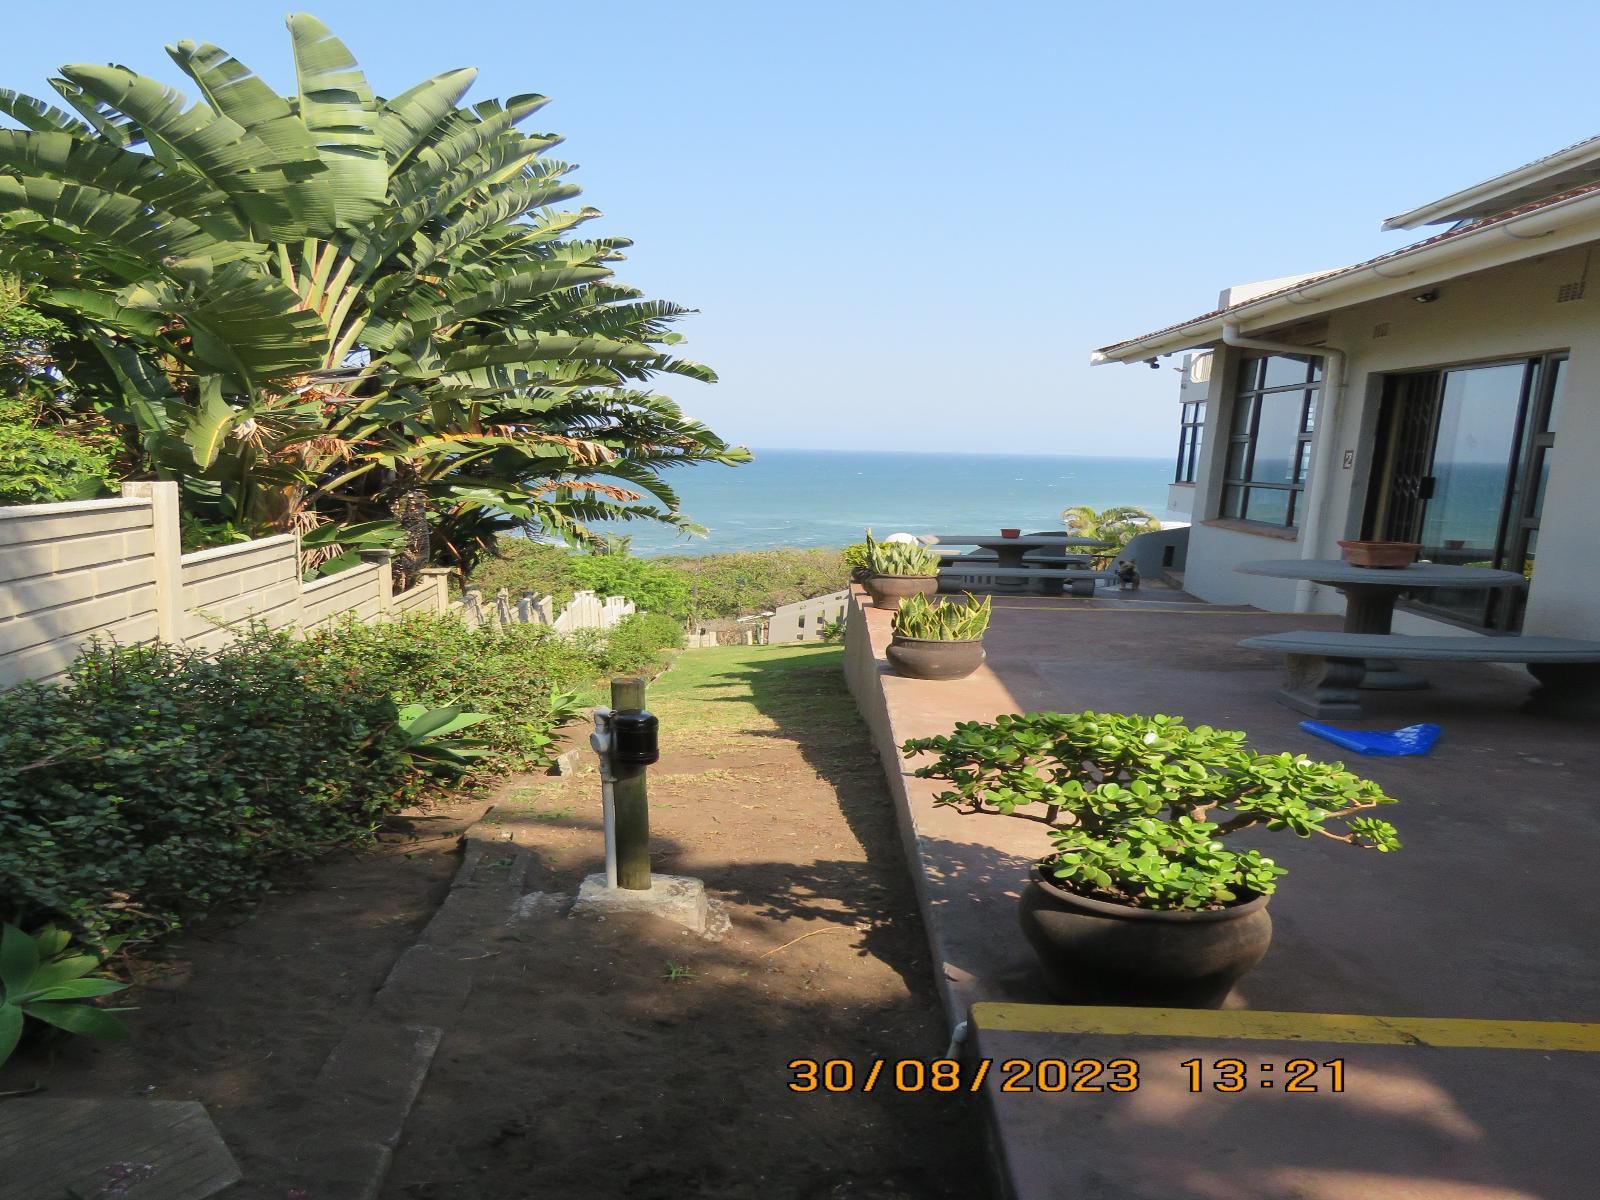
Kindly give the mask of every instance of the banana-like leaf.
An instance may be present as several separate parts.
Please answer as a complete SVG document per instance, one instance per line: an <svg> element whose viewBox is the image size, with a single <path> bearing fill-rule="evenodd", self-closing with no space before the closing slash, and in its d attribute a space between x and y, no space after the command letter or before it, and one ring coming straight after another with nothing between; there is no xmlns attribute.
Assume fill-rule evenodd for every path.
<svg viewBox="0 0 1600 1200"><path fill-rule="evenodd" d="M118 112L99 100L86 94L78 84L69 79L56 77L49 80L52 88L76 110L96 133L108 143L119 148L130 148L146 142L146 137L135 121L126 114Z"/></svg>
<svg viewBox="0 0 1600 1200"><path fill-rule="evenodd" d="M249 234L233 212L228 195L194 174L167 172L150 156L62 132L36 133L0 129L0 166L10 167L19 176L36 176L66 181L136 199L152 209L193 222L211 236L222 241L248 241ZM256 252L241 250L242 255Z"/></svg>
<svg viewBox="0 0 1600 1200"><path fill-rule="evenodd" d="M364 227L385 211L390 169L378 127L378 105L371 88L351 53L326 25L308 14L296 13L287 19L292 41L299 92L299 114L325 165L329 168L338 228L348 230Z"/></svg>
<svg viewBox="0 0 1600 1200"><path fill-rule="evenodd" d="M212 374L200 380L200 401L182 435L185 443L190 447L197 465L203 470L209 468L216 459L228 434L245 415L227 402L223 395L221 377Z"/></svg>
<svg viewBox="0 0 1600 1200"><path fill-rule="evenodd" d="M304 159L298 150L270 145L232 119L201 103L185 109L185 97L155 80L118 67L71 66L62 73L88 95L137 121L154 146L158 142L232 199L250 225L266 236L285 239L324 235L331 231L322 223L314 201L316 189L306 190L299 185L326 169L320 158Z"/></svg>
<svg viewBox="0 0 1600 1200"><path fill-rule="evenodd" d="M405 544L409 536L397 522L390 519L341 525L332 523L319 526L300 535L303 549L322 548L333 546L396 548Z"/></svg>
<svg viewBox="0 0 1600 1200"><path fill-rule="evenodd" d="M38 99L10 89L0 89L0 110L28 129L41 132L63 132L82 138L92 132L90 126L66 113Z"/></svg>
<svg viewBox="0 0 1600 1200"><path fill-rule="evenodd" d="M463 68L441 74L418 84L380 106L377 127L392 173L403 168L412 153L435 131L446 116L454 111L457 104L477 77L476 68Z"/></svg>
<svg viewBox="0 0 1600 1200"><path fill-rule="evenodd" d="M215 252L219 258L237 257L254 252L248 245L221 242L190 220L153 210L142 200L75 183L40 177L16 178L0 174L0 212L22 209L90 234L117 255L133 255L149 263Z"/></svg>
<svg viewBox="0 0 1600 1200"><path fill-rule="evenodd" d="M319 316L304 308L298 295L269 275L244 263L228 263L215 270L204 284L184 286L163 279L127 289L118 297L129 307L180 317L191 339L190 353L199 367L226 374L236 382L235 390L256 394L268 382L307 374L320 365L328 333Z"/></svg>
<svg viewBox="0 0 1600 1200"><path fill-rule="evenodd" d="M311 163L321 162L317 147L304 121L287 102L243 64L216 45L182 41L166 48L169 55L200 87L205 98L218 113L233 120L272 150L281 161ZM300 215L309 227L332 229L336 219L334 190L327 172L310 174L302 179L299 190Z"/></svg>

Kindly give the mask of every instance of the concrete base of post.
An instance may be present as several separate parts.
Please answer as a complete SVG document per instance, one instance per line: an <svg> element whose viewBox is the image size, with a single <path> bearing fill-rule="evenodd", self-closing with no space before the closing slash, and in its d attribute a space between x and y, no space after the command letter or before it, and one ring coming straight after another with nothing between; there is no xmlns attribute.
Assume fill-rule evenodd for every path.
<svg viewBox="0 0 1600 1200"><path fill-rule="evenodd" d="M652 874L650 890L635 890L607 887L605 874L592 874L583 880L571 911L572 916L649 913L682 925L696 933L711 937L718 936L728 928L729 920L720 903L707 897L702 881L689 877Z"/></svg>

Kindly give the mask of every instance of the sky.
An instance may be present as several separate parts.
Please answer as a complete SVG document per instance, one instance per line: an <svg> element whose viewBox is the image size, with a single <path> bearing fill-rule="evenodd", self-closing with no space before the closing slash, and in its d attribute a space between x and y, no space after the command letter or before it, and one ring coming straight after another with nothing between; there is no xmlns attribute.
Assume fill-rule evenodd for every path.
<svg viewBox="0 0 1600 1200"><path fill-rule="evenodd" d="M481 68L471 99L537 91L553 101L523 127L565 135L558 150L605 219L586 228L636 240L619 278L695 309L681 352L718 370L714 387L672 377L664 390L729 440L752 446L1168 456L1177 444L1176 371L1088 364L1091 349L1209 310L1226 285L1337 266L1399 247L1418 235L1380 233L1381 219L1600 132L1593 84L1600 6L1571 3L1377 3L1232 5L810 0L807 4L593 0L572 4L321 0L312 10L346 40L381 96L454 66ZM81 0L72 6L15 5L0 43L0 86L48 97L47 76L63 62L119 62L194 92L161 48L182 38L218 43L286 92L293 73L280 3Z"/></svg>

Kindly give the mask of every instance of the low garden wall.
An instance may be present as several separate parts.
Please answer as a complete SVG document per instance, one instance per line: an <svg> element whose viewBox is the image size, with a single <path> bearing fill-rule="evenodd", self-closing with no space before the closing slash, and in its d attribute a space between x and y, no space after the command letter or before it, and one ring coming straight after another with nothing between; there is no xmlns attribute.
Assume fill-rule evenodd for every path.
<svg viewBox="0 0 1600 1200"><path fill-rule="evenodd" d="M0 507L0 688L30 679L47 682L59 679L89 641L97 636L128 645L157 639L210 651L222 646L239 626L257 619L272 628L315 629L350 614L367 623L401 613L446 611L446 570L429 569L411 590L394 596L387 551L366 552L362 565L308 584L301 582L298 538L282 535L182 554L179 535L177 484L168 482L125 484L121 498L55 504Z"/></svg>

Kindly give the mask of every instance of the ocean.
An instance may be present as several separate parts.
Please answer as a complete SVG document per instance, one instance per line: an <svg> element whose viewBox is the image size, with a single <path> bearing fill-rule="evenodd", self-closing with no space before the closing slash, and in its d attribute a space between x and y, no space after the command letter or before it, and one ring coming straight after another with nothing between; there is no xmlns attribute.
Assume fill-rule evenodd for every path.
<svg viewBox="0 0 1600 1200"><path fill-rule="evenodd" d="M1061 529L1060 510L1083 503L1098 508L1131 503L1161 516L1174 467L1171 458L1129 458L756 449L754 462L734 469L702 464L669 472L666 479L680 494L684 512L710 531L707 538L689 538L645 522L609 523L602 531L633 535L632 550L638 554L700 554L782 547L835 547L859 541L868 526L880 537L895 532L996 532L1004 526L1031 532Z"/></svg>

